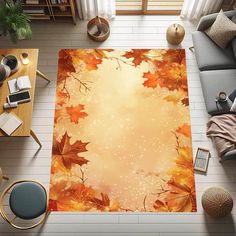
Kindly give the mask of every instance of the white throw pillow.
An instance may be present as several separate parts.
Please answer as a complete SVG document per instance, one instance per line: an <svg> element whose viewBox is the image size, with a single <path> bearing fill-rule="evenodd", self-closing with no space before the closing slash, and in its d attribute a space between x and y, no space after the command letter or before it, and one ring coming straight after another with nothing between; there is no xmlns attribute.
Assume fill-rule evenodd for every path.
<svg viewBox="0 0 236 236"><path fill-rule="evenodd" d="M235 98L230 110L232 112L236 112L236 98Z"/></svg>

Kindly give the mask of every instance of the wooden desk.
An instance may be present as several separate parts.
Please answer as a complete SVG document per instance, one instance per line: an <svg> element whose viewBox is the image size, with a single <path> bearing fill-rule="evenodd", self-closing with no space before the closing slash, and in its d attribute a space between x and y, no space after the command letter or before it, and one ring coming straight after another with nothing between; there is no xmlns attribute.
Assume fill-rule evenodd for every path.
<svg viewBox="0 0 236 236"><path fill-rule="evenodd" d="M34 98L35 90L36 78L36 74L42 78L50 82L43 73L37 70L38 58L38 49L0 49L0 60L2 60L2 55L7 55L11 54L17 57L17 58L21 64L20 68L17 72L13 74L3 82L3 84L0 88L0 114L4 111L3 104L7 102L6 99L7 95L9 95L9 90L7 81L24 75L28 75L31 83L31 89L29 90L31 98L30 102L19 104L17 108L7 109L6 111L12 112L16 114L23 122L21 126L17 129L14 132L11 136L18 137L25 137L31 135L41 147L41 144L31 128ZM28 65L23 65L21 62L20 55L23 53L28 53L29 63ZM1 129L0 131L0 136L7 136Z"/></svg>

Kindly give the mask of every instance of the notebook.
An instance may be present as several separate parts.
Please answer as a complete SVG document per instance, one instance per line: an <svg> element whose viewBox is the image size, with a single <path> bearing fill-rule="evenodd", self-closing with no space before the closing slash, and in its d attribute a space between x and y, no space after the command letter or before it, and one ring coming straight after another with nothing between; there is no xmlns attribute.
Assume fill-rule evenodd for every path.
<svg viewBox="0 0 236 236"><path fill-rule="evenodd" d="M23 122L15 115L13 113L9 113L5 112L0 115L0 129L4 131L6 134L10 136Z"/></svg>
<svg viewBox="0 0 236 236"><path fill-rule="evenodd" d="M23 76L19 77L15 79L9 80L8 83L9 89L11 94L14 93L18 92L25 89L29 89L31 88L31 84L28 76Z"/></svg>

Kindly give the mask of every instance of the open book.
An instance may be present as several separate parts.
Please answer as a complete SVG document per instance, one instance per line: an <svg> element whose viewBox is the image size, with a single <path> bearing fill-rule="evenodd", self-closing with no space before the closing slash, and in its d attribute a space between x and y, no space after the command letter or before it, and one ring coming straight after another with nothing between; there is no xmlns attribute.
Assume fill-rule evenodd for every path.
<svg viewBox="0 0 236 236"><path fill-rule="evenodd" d="M9 113L5 112L0 115L0 129L4 131L7 135L11 135L23 122L15 115L13 113Z"/></svg>

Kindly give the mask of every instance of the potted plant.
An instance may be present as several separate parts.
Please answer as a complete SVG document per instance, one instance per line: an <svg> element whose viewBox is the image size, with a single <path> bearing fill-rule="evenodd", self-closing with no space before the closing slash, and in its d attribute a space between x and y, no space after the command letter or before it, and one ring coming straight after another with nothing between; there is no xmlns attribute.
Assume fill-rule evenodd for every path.
<svg viewBox="0 0 236 236"><path fill-rule="evenodd" d="M12 41L15 43L19 40L25 39L29 39L32 37L32 33L30 25L30 16L27 15L23 13L22 4L21 5L21 0L5 0L1 2L0 3L0 35L5 35L9 34Z"/></svg>

